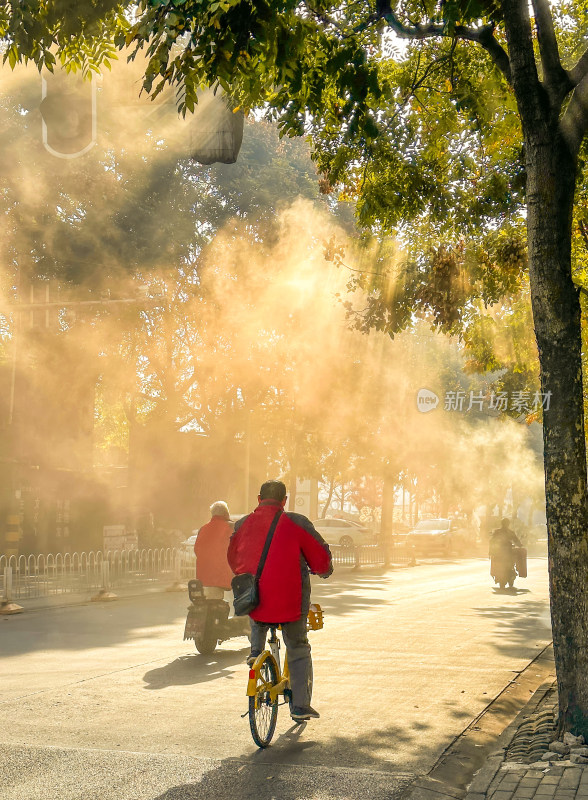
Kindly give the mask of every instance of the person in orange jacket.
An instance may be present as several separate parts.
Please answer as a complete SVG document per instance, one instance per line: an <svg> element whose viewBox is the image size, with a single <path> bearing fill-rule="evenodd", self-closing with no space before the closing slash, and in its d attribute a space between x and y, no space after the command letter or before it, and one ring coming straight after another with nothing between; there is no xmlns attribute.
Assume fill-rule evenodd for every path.
<svg viewBox="0 0 588 800"><path fill-rule="evenodd" d="M230 590L233 573L227 560L227 552L230 538L233 532L233 526L230 520L229 510L225 501L216 501L210 506L211 520L199 529L194 546L194 550L196 557L196 576L203 584L205 596L212 599L223 599L224 591Z"/></svg>

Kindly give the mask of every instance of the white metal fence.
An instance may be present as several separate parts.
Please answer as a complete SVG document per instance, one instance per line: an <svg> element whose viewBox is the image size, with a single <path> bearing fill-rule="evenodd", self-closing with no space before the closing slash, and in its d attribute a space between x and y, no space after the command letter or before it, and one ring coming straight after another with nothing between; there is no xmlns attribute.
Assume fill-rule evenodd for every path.
<svg viewBox="0 0 588 800"><path fill-rule="evenodd" d="M22 556L10 556L0 555L0 600L26 600L65 594L90 594L103 588L116 590L126 587L149 586L187 580L195 576L195 557L193 553L181 549L168 548L125 551L91 552ZM334 564L346 566L375 565L389 563L406 563L413 558L410 550L393 544L386 550L380 545L349 547L334 545L331 548Z"/></svg>
<svg viewBox="0 0 588 800"><path fill-rule="evenodd" d="M24 600L62 594L88 593L103 588L114 589L141 584L147 585L165 581L185 580L194 576L194 555L174 548L126 551L91 552L22 556L10 556L0 555L0 599Z"/></svg>
<svg viewBox="0 0 588 800"><path fill-rule="evenodd" d="M408 564L414 561L413 550L404 543L388 543L388 546L382 544L362 545L352 547L337 545L330 545L334 565L352 566L356 567L373 565Z"/></svg>

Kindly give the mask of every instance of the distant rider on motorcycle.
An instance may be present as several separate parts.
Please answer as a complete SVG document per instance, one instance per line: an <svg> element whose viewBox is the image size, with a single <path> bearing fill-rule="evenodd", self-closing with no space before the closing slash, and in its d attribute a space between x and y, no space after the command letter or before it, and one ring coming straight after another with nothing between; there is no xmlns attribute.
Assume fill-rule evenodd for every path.
<svg viewBox="0 0 588 800"><path fill-rule="evenodd" d="M214 651L218 643L234 637L248 635L250 631L249 618L230 616L232 604L231 582L233 574L227 559L228 544L234 527L230 519L228 505L223 501L217 501L210 506L211 520L199 529L195 542L194 549L196 557L196 579L188 581L188 592L191 602L188 611L183 639L193 639L197 650L202 654L209 655Z"/></svg>
<svg viewBox="0 0 588 800"><path fill-rule="evenodd" d="M230 521L229 509L226 503L222 501L217 501L210 506L211 520L199 529L194 546L194 550L196 557L196 576L203 584L205 596L210 599L223 599L224 591L230 590L233 573L228 563L227 552L230 538L233 532L233 525Z"/></svg>
<svg viewBox="0 0 588 800"><path fill-rule="evenodd" d="M522 547L522 543L509 526L509 520L506 518L501 520L501 526L492 532L489 542L489 556L491 560L491 575L501 588L514 586L514 581L517 574L515 570L515 558L513 552L513 547Z"/></svg>

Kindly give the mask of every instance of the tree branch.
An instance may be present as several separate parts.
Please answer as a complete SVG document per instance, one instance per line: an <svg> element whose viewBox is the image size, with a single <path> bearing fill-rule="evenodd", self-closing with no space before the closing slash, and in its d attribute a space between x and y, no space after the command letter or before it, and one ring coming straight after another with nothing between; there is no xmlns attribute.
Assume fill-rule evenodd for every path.
<svg viewBox="0 0 588 800"><path fill-rule="evenodd" d="M573 86L577 86L588 73L588 50L586 50L580 58L575 66L567 73Z"/></svg>
<svg viewBox="0 0 588 800"><path fill-rule="evenodd" d="M189 388L197 382L196 371L192 366L192 372L190 376L179 383L175 390L178 396L182 397Z"/></svg>
<svg viewBox="0 0 588 800"><path fill-rule="evenodd" d="M584 241L585 247L588 252L588 225L580 220L578 224L581 235Z"/></svg>
<svg viewBox="0 0 588 800"><path fill-rule="evenodd" d="M567 72L563 69L560 58L557 40L555 33L551 11L547 0L532 0L535 17L535 22L545 83L549 91L556 94L559 101L572 89Z"/></svg>
<svg viewBox="0 0 588 800"><path fill-rule="evenodd" d="M524 130L533 130L537 125L545 123L550 104L546 102L546 89L540 83L535 56L532 29L527 0L501 0L501 6L504 17L506 37L509 49L512 74L512 82Z"/></svg>
<svg viewBox="0 0 588 800"><path fill-rule="evenodd" d="M588 72L575 88L567 108L562 118L560 125L561 133L567 144L573 157L577 157L582 141L588 130Z"/></svg>
<svg viewBox="0 0 588 800"><path fill-rule="evenodd" d="M478 28L470 28L457 24L453 29L449 29L444 25L435 23L406 25L401 22L393 11L388 7L382 16L400 38L417 39L436 38L440 37L447 38L458 38L478 43L488 52L494 63L506 78L509 83L511 82L511 69L508 55L494 36L494 25L488 25Z"/></svg>

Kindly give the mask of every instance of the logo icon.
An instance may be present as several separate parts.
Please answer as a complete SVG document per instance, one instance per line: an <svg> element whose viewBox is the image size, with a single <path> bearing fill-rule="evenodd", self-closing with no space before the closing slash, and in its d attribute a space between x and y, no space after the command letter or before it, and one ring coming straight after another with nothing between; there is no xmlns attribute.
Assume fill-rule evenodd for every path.
<svg viewBox="0 0 588 800"><path fill-rule="evenodd" d="M421 388L417 393L417 408L419 412L426 413L436 409L439 403L439 397L433 392L425 388Z"/></svg>

